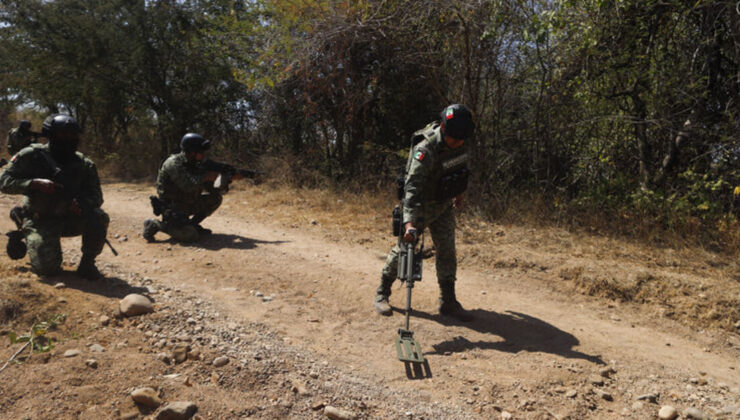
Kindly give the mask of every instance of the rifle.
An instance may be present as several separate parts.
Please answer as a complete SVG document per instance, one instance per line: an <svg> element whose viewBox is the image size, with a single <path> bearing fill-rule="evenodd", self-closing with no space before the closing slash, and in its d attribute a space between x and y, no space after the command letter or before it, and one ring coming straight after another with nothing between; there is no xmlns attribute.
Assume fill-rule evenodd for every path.
<svg viewBox="0 0 740 420"><path fill-rule="evenodd" d="M200 163L203 169L209 172L216 172L220 173L220 180L219 185L214 187L224 192L228 192L229 185L233 179L249 178L250 179L257 180L259 174L257 171L246 169L240 169L228 164L207 159Z"/></svg>

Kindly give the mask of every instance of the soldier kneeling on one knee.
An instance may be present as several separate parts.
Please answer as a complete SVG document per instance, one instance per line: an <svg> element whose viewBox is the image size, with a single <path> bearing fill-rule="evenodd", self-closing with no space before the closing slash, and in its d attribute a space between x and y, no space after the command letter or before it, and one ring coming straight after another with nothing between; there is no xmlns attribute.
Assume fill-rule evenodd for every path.
<svg viewBox="0 0 740 420"><path fill-rule="evenodd" d="M171 155L162 165L159 171L157 181L157 196L151 197L155 215L162 215L162 220L148 219L144 222L143 237L150 242L154 241L155 234L160 231L168 234L178 242L193 242L203 235L207 235L212 232L199 224L222 204L221 192L212 186L221 173L209 169L204 163L211 143L198 133L188 133L180 140L181 152Z"/></svg>
<svg viewBox="0 0 740 420"><path fill-rule="evenodd" d="M97 170L93 162L77 150L81 133L80 127L73 117L58 114L49 117L43 122L42 135L50 140L47 145L34 144L21 150L12 158L10 166L0 175L0 191L7 194L21 194L25 196L22 207L11 209L11 217L16 223L22 235L11 236L14 242L25 239L32 270L39 275L54 275L61 272L62 254L60 237L82 235L82 257L77 269L78 275L91 280L102 277L95 265L95 258L101 253L104 246L110 217L101 209L103 197ZM9 243L8 249L23 250L23 243ZM13 252L12 258L22 258L24 253Z"/></svg>

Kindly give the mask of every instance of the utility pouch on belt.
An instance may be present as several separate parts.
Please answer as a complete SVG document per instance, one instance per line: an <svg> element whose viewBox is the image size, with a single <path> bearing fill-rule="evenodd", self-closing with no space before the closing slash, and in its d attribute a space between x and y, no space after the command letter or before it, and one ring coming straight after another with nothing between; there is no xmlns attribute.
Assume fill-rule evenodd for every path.
<svg viewBox="0 0 740 420"><path fill-rule="evenodd" d="M436 199L438 201L444 201L452 198L466 191L468 182L469 172L468 168L462 168L454 172L441 177L437 188Z"/></svg>
<svg viewBox="0 0 740 420"><path fill-rule="evenodd" d="M154 215L159 216L163 214L165 210L166 207L162 201L156 196L153 195L148 198L150 198L150 202L153 210Z"/></svg>
<svg viewBox="0 0 740 420"><path fill-rule="evenodd" d="M392 224L393 236L398 237L401 231L402 217L402 211L400 206L396 205L393 210L392 215Z"/></svg>

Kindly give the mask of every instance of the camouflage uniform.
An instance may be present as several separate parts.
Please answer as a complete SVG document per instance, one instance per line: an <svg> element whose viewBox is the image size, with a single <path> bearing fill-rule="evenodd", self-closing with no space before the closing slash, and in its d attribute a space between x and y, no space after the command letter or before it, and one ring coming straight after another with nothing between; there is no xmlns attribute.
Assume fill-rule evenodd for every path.
<svg viewBox="0 0 740 420"><path fill-rule="evenodd" d="M199 163L189 163L184 152L170 156L163 164L158 174L157 183L157 191L160 199L166 203L170 211L164 216L162 221L152 220L157 229L170 235L173 239L183 242L192 242L197 240L199 236L198 224L213 213L222 204L222 196L215 188L204 194L206 184L205 177L207 173Z"/></svg>
<svg viewBox="0 0 740 420"><path fill-rule="evenodd" d="M449 148L444 142L438 123L433 123L418 132L414 136L423 136L424 140L414 147L407 163L403 205L403 223L412 222L419 232L429 228L436 251L436 266L442 301L454 301L457 263L455 248L455 220L452 202L452 197L439 197L445 195L440 181L446 175L467 167L467 154L464 146L456 149ZM382 279L377 294L386 298L391 295L391 285L397 277L399 246L395 245L390 252L382 271Z"/></svg>
<svg viewBox="0 0 740 420"><path fill-rule="evenodd" d="M10 130L8 134L7 141L7 148L10 155L12 156L19 152L22 149L29 146L33 143L33 135L29 132L21 132L17 127Z"/></svg>
<svg viewBox="0 0 740 420"><path fill-rule="evenodd" d="M62 255L60 237L65 237L82 235L82 255L94 258L101 253L104 245L110 217L100 208L103 202L102 192L96 167L93 162L78 152L73 159L61 164L54 161L47 145L34 144L23 149L12 158L10 166L0 175L0 191L7 194L24 194L22 230L26 240L32 270L39 275L52 275L61 271ZM51 195L29 189L30 181L36 178L49 179L65 187ZM69 210L73 199L77 199L82 211L80 216Z"/></svg>

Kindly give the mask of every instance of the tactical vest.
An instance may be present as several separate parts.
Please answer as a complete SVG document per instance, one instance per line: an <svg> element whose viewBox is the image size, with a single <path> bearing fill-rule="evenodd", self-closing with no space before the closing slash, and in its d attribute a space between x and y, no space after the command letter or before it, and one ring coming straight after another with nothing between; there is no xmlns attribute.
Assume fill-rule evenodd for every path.
<svg viewBox="0 0 740 420"><path fill-rule="evenodd" d="M435 168L433 169L434 179L430 180L430 185L435 190L428 198L438 202L446 201L466 191L469 177L469 172L467 164L469 159L466 148L453 150L446 146L439 132L439 123L435 122L416 132L412 137L412 148L418 145L434 153ZM407 172L410 167L413 154L411 154L407 163Z"/></svg>

